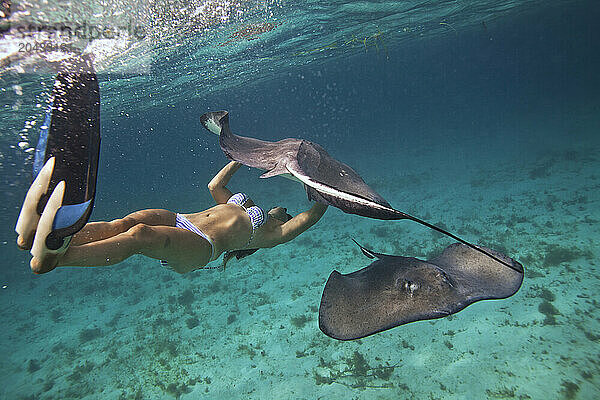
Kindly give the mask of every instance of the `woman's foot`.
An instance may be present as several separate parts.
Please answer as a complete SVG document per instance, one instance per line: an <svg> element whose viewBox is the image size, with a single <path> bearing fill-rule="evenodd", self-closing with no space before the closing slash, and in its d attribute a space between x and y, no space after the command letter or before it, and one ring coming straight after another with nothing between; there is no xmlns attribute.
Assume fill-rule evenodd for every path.
<svg viewBox="0 0 600 400"><path fill-rule="evenodd" d="M47 257L41 258L35 257L31 259L30 265L32 272L37 274L41 274L49 272L56 268L58 263L59 255L48 255Z"/></svg>
<svg viewBox="0 0 600 400"><path fill-rule="evenodd" d="M60 259L66 252L71 242L72 236L65 238L63 244L59 249L55 250L51 250L47 249L43 252L41 256L35 257L34 256L30 262L31 271L37 274L41 274L49 272L56 268Z"/></svg>

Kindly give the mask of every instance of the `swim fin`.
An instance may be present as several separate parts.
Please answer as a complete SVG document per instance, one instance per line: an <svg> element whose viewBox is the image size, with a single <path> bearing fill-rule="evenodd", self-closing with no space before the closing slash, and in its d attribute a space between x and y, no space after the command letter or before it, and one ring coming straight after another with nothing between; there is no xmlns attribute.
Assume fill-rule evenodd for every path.
<svg viewBox="0 0 600 400"><path fill-rule="evenodd" d="M100 102L98 81L90 59L84 56L76 56L64 64L56 77L52 95L53 102L42 125L34 159L33 174L34 179L23 204L15 229L19 236L17 243L20 247L26 249L31 247L31 254L35 257L42 257L48 253L65 251L70 238L86 224L92 212L95 196L100 144Z"/></svg>

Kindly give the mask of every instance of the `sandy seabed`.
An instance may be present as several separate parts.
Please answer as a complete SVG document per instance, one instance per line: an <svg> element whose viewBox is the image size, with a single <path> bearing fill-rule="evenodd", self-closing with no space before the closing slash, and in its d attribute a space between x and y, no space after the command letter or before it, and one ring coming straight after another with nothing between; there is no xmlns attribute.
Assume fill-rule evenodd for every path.
<svg viewBox="0 0 600 400"><path fill-rule="evenodd" d="M525 160L470 169L448 181L420 167L409 172L392 169L388 176L367 181L395 207L444 226L467 239L506 253L526 266L526 276L520 292L508 299L475 303L459 313L439 320L411 323L358 341L340 342L323 335L318 328L318 309L323 286L333 268L347 274L371 263L351 241L351 237L377 252L427 258L452 242L448 239L408 221L386 222L351 216L330 208L321 222L289 244L261 251L241 261L232 261L226 270L197 271L183 276L161 268L157 261L136 256L115 267L100 269L62 269L19 286L8 286L0 291L3 355L0 359L0 397L7 399L152 399L166 398L315 399L600 399L600 319L597 295L600 291L600 274L597 245L600 240L600 155L590 148L576 147ZM298 208L308 206L300 189L293 192Z"/></svg>

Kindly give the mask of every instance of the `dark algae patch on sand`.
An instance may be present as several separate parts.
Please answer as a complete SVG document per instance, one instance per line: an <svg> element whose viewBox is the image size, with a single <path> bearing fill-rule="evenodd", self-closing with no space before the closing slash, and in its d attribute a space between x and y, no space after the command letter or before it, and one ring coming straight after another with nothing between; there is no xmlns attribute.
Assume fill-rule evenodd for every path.
<svg viewBox="0 0 600 400"><path fill-rule="evenodd" d="M544 300L538 307L538 311L546 316L543 322L544 325L556 325L556 321L555 316L561 313L548 301Z"/></svg>
<svg viewBox="0 0 600 400"><path fill-rule="evenodd" d="M579 258L584 257L589 258L593 256L589 250L584 251L576 247L566 247L561 245L553 244L549 244L546 249L546 253L544 259L544 266L548 267L557 266L563 263L571 262Z"/></svg>

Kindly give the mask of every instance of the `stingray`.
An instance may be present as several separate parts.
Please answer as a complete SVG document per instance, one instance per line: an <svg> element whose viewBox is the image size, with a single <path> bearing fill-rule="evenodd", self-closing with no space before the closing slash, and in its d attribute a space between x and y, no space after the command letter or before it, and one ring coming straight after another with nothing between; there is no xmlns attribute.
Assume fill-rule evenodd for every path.
<svg viewBox="0 0 600 400"><path fill-rule="evenodd" d="M303 183L309 199L338 208L347 213L383 220L392 220L409 219L450 237L484 254L509 268L515 268L510 264L506 263L489 252L466 241L443 229L418 218L395 209L380 195L367 185L361 177L351 167L329 155L325 149L316 143L302 139L289 138L274 142L265 141L233 134L229 125L229 113L225 111L207 112L201 116L201 122L206 129L218 135L220 147L227 157L247 166L267 171L260 178L266 178L279 175L290 177Z"/></svg>
<svg viewBox="0 0 600 400"><path fill-rule="evenodd" d="M376 260L363 269L344 275L335 270L331 273L324 289L319 311L319 327L327 335L338 340L350 340L362 338L410 322L440 318L460 311L474 302L489 299L503 299L511 296L517 292L523 282L523 268L521 264L492 249L484 249L514 268L504 268L495 260L461 243L453 243L438 256L426 261L415 258L376 253L359 245L366 256Z"/></svg>

